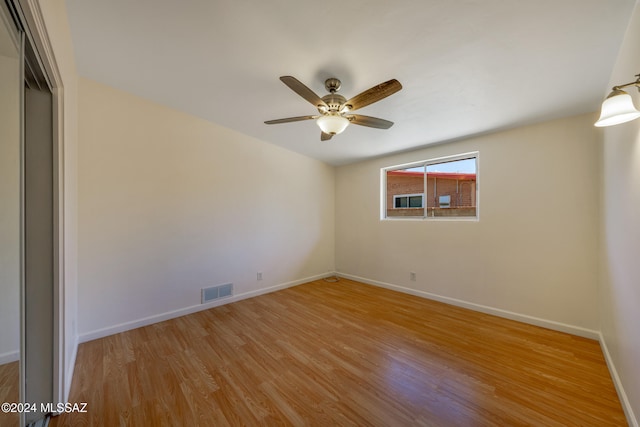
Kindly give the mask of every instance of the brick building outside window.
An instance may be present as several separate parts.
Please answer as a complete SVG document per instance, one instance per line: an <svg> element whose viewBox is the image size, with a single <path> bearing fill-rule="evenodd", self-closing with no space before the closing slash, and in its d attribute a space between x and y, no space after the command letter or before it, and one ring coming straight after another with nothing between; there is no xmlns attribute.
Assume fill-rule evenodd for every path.
<svg viewBox="0 0 640 427"><path fill-rule="evenodd" d="M463 172L427 172L427 194L425 198L424 170L416 170L418 168L391 170L386 172L386 217L476 217L476 174Z"/></svg>

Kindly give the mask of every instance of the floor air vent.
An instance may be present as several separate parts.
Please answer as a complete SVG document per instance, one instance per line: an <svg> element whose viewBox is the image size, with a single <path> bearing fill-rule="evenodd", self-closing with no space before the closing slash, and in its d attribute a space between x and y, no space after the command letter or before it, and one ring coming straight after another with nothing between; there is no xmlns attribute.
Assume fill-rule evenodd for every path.
<svg viewBox="0 0 640 427"><path fill-rule="evenodd" d="M225 284L206 288L202 288L201 299L201 303L209 302L214 300L231 296L233 293L233 287L232 283L227 283L229 284Z"/></svg>

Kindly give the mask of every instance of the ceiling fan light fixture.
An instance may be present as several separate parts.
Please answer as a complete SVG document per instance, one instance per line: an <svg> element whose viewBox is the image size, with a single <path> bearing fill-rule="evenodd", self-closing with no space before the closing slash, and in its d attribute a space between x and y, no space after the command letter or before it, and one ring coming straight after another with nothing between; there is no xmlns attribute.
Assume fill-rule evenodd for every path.
<svg viewBox="0 0 640 427"><path fill-rule="evenodd" d="M633 120L640 117L640 111L637 110L634 105L631 96L626 92L617 88L611 92L602 104L600 119L594 125L598 127L604 127L618 124Z"/></svg>
<svg viewBox="0 0 640 427"><path fill-rule="evenodd" d="M341 82L336 78L330 78L325 81L325 87L330 93L321 98L314 92L294 77L290 76L281 76L280 80L296 93L317 108L319 115L298 116L266 121L264 123L268 125L315 119L322 132L320 140L325 141L330 140L333 136L341 133L348 127L349 123L379 129L389 129L394 122L378 118L357 114L350 114L354 111L381 100L393 94L402 89L402 85L395 79L384 82L362 92L348 100L336 91L340 90Z"/></svg>
<svg viewBox="0 0 640 427"><path fill-rule="evenodd" d="M342 133L345 130L349 123L348 119L342 116L338 115L323 115L318 118L316 122L321 130L326 134L335 135Z"/></svg>

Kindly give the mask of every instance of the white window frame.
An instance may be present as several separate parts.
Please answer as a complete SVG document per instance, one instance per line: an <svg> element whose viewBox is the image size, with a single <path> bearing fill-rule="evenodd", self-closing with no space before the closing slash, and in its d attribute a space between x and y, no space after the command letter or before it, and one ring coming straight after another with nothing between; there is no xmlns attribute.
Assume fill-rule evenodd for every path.
<svg viewBox="0 0 640 427"><path fill-rule="evenodd" d="M417 209L424 208L424 201L425 197L424 193L417 193L413 194L403 194L395 195L393 199L393 209L410 209L414 208ZM415 197L420 195L421 199L421 206L419 207L412 207L408 206L405 208L397 208L395 207L396 203L396 198L408 198ZM409 200L407 200L407 205L409 205Z"/></svg>
<svg viewBox="0 0 640 427"><path fill-rule="evenodd" d="M412 162L386 167L380 168L380 221L466 221L477 222L480 218L480 194L479 190L480 186L480 156L479 151L476 151ZM426 207L424 216L416 216L406 217L402 216L394 217L387 217L387 196L386 192L387 182L386 183L387 172L397 170L420 167L424 167L426 173L426 168L431 165L475 158L476 170L476 177L475 200L476 216L464 216L460 217L452 216L431 217L426 215ZM422 201L423 209L425 205L425 198L428 194L427 184L427 180L425 179ZM394 205L391 208L395 207L395 195L393 201ZM403 194L399 197L409 196ZM406 209L404 208L395 208L398 209ZM414 195L420 195L419 193Z"/></svg>

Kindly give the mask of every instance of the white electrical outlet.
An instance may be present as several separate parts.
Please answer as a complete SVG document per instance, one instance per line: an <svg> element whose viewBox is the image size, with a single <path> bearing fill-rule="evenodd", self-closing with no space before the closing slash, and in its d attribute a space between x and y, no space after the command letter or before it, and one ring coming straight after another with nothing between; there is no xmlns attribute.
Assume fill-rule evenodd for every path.
<svg viewBox="0 0 640 427"><path fill-rule="evenodd" d="M416 281L416 273L414 272L410 272L410 280L412 281Z"/></svg>
<svg viewBox="0 0 640 427"><path fill-rule="evenodd" d="M262 272L258 272L257 275L257 280L259 281L263 279Z"/></svg>

